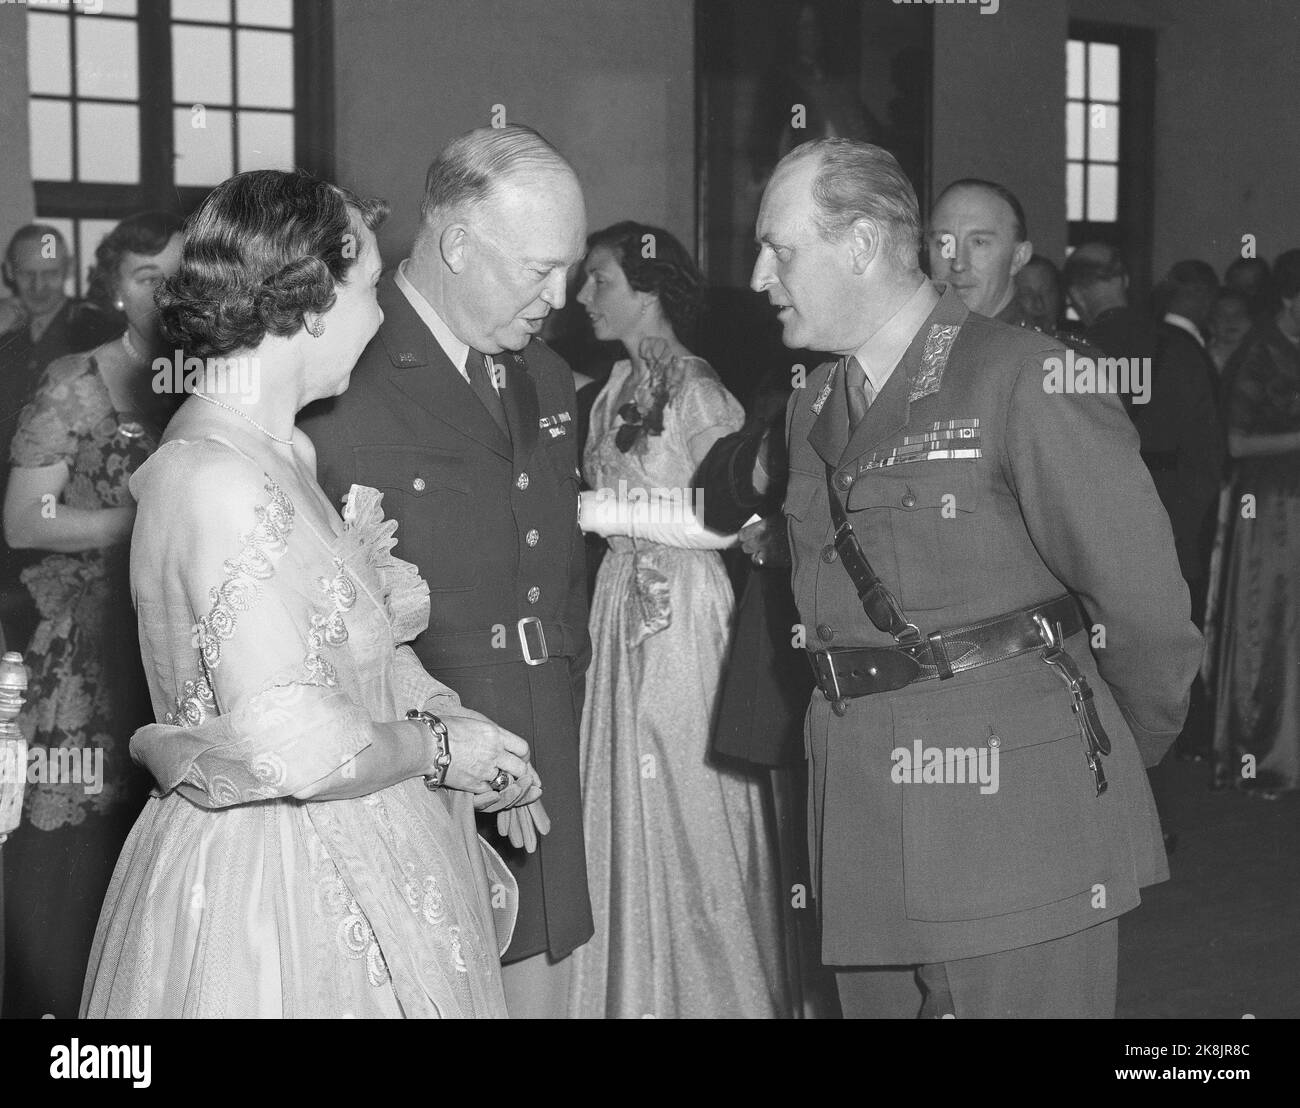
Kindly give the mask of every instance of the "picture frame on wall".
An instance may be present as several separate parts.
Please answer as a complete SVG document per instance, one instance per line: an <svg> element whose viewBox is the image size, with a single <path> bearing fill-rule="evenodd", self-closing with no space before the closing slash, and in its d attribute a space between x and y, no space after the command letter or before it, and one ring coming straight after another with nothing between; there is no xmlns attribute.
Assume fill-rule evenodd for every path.
<svg viewBox="0 0 1300 1108"><path fill-rule="evenodd" d="M762 192L777 161L799 143L824 136L852 137L879 144L895 154L924 204L928 195L930 170L932 14L928 8L874 0L696 0L697 97L697 255L714 289L747 287L755 256L754 227Z"/></svg>

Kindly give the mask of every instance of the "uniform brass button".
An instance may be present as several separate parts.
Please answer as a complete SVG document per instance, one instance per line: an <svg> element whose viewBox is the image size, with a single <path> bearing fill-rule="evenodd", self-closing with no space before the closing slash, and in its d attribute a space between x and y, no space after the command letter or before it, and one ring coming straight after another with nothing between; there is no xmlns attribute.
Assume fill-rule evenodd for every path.
<svg viewBox="0 0 1300 1108"><path fill-rule="evenodd" d="M535 547L538 543L540 536L539 532L536 528L528 530L525 537L526 544L530 547Z"/></svg>
<svg viewBox="0 0 1300 1108"><path fill-rule="evenodd" d="M828 544L822 548L821 555L823 562L828 563L833 563L838 556L835 546L832 544Z"/></svg>
<svg viewBox="0 0 1300 1108"><path fill-rule="evenodd" d="M421 477L418 476L413 479L412 484L413 489L417 492L421 492L425 490L426 486L426 481Z"/></svg>
<svg viewBox="0 0 1300 1108"><path fill-rule="evenodd" d="M529 487L530 479L527 472L521 472L518 476L515 483L517 488L521 491L525 490Z"/></svg>
<svg viewBox="0 0 1300 1108"><path fill-rule="evenodd" d="M829 625L821 624L815 628L820 639L825 642L829 642L833 640L834 635L834 631Z"/></svg>
<svg viewBox="0 0 1300 1108"><path fill-rule="evenodd" d="M837 717L842 717L847 714L849 707L849 702L847 698L840 698L832 701L832 710Z"/></svg>
<svg viewBox="0 0 1300 1108"><path fill-rule="evenodd" d="M852 474L848 472L842 472L835 478L835 484L840 491L847 491L853 483L854 479Z"/></svg>
<svg viewBox="0 0 1300 1108"><path fill-rule="evenodd" d="M527 599L530 604L534 604L538 603L542 592L538 586L533 586L528 590Z"/></svg>
<svg viewBox="0 0 1300 1108"><path fill-rule="evenodd" d="M915 507L917 502L916 496L913 493L909 492L902 497L901 503L904 508L911 509Z"/></svg>

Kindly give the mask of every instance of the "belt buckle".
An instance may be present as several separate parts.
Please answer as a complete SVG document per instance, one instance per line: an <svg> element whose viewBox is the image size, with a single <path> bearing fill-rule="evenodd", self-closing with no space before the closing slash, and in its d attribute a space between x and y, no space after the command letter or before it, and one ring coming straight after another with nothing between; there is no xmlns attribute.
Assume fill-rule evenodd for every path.
<svg viewBox="0 0 1300 1108"><path fill-rule="evenodd" d="M847 713L849 701L842 693L840 688L833 658L830 651L816 651L814 657L825 659L825 667L829 672L831 685L834 691L833 696L822 687L823 696L831 703L832 709L838 717L842 717ZM819 674L819 686L823 684Z"/></svg>
<svg viewBox="0 0 1300 1108"><path fill-rule="evenodd" d="M519 618L517 628L523 659L527 665L534 666L543 664L550 658L543 625L541 619L535 616ZM536 625L540 648L540 657L533 657L529 644L526 629L528 625Z"/></svg>

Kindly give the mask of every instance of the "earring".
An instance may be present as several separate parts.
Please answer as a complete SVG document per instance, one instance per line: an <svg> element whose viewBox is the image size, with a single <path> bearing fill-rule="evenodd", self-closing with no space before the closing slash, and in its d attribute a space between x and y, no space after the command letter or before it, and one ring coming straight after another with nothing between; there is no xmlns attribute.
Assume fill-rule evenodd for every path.
<svg viewBox="0 0 1300 1108"><path fill-rule="evenodd" d="M123 300L119 298L114 303L115 309L119 312L124 312L125 305Z"/></svg>
<svg viewBox="0 0 1300 1108"><path fill-rule="evenodd" d="M319 338L324 334L325 328L325 320L321 317L317 317L315 321L306 323L306 330L315 338Z"/></svg>

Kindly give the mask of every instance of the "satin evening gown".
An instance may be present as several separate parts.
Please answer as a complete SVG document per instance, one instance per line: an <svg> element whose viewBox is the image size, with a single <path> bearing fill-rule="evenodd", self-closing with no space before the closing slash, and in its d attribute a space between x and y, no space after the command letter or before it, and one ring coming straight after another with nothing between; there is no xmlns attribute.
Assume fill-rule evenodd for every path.
<svg viewBox="0 0 1300 1108"><path fill-rule="evenodd" d="M1221 600L1217 616L1217 692L1214 742L1215 780L1222 785L1271 793L1300 788L1300 452L1237 458L1227 498ZM1258 326L1244 341L1229 365L1228 417L1230 429L1251 435L1300 432L1300 350L1271 322Z"/></svg>
<svg viewBox="0 0 1300 1108"><path fill-rule="evenodd" d="M600 567L590 618L593 651L581 728L584 819L595 936L575 953L569 1012L576 1017L771 1017L788 1015L779 921L781 903L772 840L757 779L711 763L710 737L729 640L735 598L718 552L676 548L616 536ZM621 450L619 402L633 368L620 361L594 405L584 461L592 489L689 489L697 463L691 441L712 429L700 457L715 438L740 428L744 412L704 361L692 358L676 364L660 434L639 435L637 444Z"/></svg>

